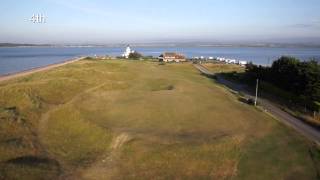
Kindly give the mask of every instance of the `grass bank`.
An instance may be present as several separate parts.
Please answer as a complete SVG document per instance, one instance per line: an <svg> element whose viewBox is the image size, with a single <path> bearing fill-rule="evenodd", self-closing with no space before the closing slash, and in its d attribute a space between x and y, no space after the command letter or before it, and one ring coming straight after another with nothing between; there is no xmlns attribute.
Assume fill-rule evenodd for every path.
<svg viewBox="0 0 320 180"><path fill-rule="evenodd" d="M302 106L293 101L297 97L294 94L279 88L272 84L265 81L260 80L259 87L259 96L268 99L277 104L280 108L293 116L318 129L320 129L320 118L319 113L309 112L306 107L302 107ZM249 90L253 92L255 91L255 84L249 84L247 79L244 77L245 67L241 67L237 65L227 64L217 64L210 63L203 65L212 72L216 73L220 73L225 78L236 83L247 85Z"/></svg>
<svg viewBox="0 0 320 180"><path fill-rule="evenodd" d="M236 97L223 88L203 76L190 64L170 64L160 65L155 62L122 60L124 61L105 60L95 61L82 60L65 66L0 83L0 178L7 179L54 179L59 178L82 179L238 179L317 179L318 175L320 155L318 149L299 135L263 113L238 101Z"/></svg>

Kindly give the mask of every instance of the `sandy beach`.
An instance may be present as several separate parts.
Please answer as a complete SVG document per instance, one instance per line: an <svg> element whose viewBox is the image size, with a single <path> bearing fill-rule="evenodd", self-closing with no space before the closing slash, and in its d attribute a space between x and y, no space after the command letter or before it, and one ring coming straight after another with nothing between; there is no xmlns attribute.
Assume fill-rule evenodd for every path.
<svg viewBox="0 0 320 180"><path fill-rule="evenodd" d="M16 73L0 76L0 82L16 78L32 74L38 72L40 72L48 70L62 66L68 64L73 63L82 59L84 59L84 57L80 57L75 59L69 60L59 63L51 64L46 66L35 68L28 70Z"/></svg>

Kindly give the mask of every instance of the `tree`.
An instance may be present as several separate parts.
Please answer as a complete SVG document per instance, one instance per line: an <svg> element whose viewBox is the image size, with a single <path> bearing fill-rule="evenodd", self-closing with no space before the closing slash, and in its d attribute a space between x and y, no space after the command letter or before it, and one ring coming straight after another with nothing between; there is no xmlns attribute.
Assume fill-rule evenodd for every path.
<svg viewBox="0 0 320 180"><path fill-rule="evenodd" d="M314 102L320 102L320 66L317 61L314 60L303 62L293 57L287 57L283 56L273 63L271 67L265 67L259 66L249 63L246 67L246 71L245 76L248 81L252 84L253 80L258 78L268 82L274 85L295 95L294 101L303 106L311 110L315 110L317 109Z"/></svg>
<svg viewBox="0 0 320 180"><path fill-rule="evenodd" d="M320 102L316 102L315 100L314 105L314 111L318 111L316 112L320 113Z"/></svg>
<svg viewBox="0 0 320 180"><path fill-rule="evenodd" d="M279 59L273 63L271 69L270 69L272 76L272 77L267 78L270 80L279 87L286 90L299 94L298 89L299 91L299 78L298 73L299 75L299 67L298 67L300 62L299 60L293 57L288 57L284 56Z"/></svg>
<svg viewBox="0 0 320 180"><path fill-rule="evenodd" d="M129 55L129 59L139 59L143 57L142 54L139 53L135 51L135 52L130 53Z"/></svg>

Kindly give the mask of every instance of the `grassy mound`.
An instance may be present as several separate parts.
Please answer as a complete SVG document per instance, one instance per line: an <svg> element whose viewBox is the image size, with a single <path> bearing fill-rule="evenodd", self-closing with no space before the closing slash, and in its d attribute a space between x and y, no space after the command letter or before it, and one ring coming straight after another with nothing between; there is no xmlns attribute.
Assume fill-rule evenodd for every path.
<svg viewBox="0 0 320 180"><path fill-rule="evenodd" d="M83 60L63 67L0 83L0 179L67 179L155 179L207 179L317 179L319 171L319 150L292 130L282 125L272 118L248 105L239 102L235 96L209 79L204 77L190 64L168 64L160 67L157 62L139 61Z"/></svg>

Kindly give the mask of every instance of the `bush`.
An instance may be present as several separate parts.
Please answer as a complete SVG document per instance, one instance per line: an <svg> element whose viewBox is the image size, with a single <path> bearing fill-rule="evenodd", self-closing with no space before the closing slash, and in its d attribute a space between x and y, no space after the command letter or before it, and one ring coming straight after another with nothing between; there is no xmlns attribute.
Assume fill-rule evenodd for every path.
<svg viewBox="0 0 320 180"><path fill-rule="evenodd" d="M250 97L247 101L248 104L251 105L255 105L255 100L251 98Z"/></svg>
<svg viewBox="0 0 320 180"><path fill-rule="evenodd" d="M89 57L84 58L84 60L94 60L94 58L92 57L87 56Z"/></svg>
<svg viewBox="0 0 320 180"><path fill-rule="evenodd" d="M143 57L142 54L141 54L137 52L132 52L134 53L130 53L129 58L130 59L139 59Z"/></svg>

